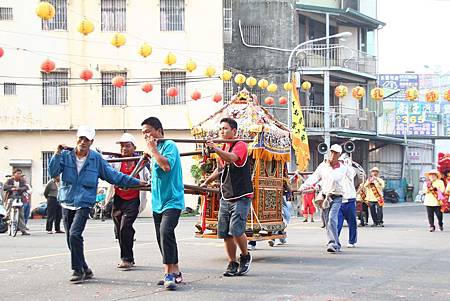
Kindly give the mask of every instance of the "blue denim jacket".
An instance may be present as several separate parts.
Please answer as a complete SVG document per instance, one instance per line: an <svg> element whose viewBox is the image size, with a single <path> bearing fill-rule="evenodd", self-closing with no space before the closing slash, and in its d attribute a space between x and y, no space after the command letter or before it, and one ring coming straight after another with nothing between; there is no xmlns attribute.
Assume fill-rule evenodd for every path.
<svg viewBox="0 0 450 301"><path fill-rule="evenodd" d="M72 206L81 208L86 207L93 207L96 201L97 187L99 178L117 186L124 187L136 186L140 184L139 180L117 171L105 161L97 151L90 150L86 161L79 174L77 172L75 150L70 151L64 150L59 154L53 155L49 163L49 173L52 178L61 175L61 182L58 197L59 202Z"/></svg>

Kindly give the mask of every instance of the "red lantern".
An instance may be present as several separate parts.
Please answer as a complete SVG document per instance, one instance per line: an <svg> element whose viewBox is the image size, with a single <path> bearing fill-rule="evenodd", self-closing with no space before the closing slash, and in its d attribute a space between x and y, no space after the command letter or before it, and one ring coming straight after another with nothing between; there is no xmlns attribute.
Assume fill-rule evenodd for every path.
<svg viewBox="0 0 450 301"><path fill-rule="evenodd" d="M272 97L266 97L264 100L264 102L265 104L270 106L274 104L275 102L274 98Z"/></svg>
<svg viewBox="0 0 450 301"><path fill-rule="evenodd" d="M196 90L197 91L195 91L191 94L191 98L196 101L197 100L201 98L201 94L200 92Z"/></svg>
<svg viewBox="0 0 450 301"><path fill-rule="evenodd" d="M279 100L279 104L282 105L286 105L288 101L286 97L282 96L284 97L280 97Z"/></svg>
<svg viewBox="0 0 450 301"><path fill-rule="evenodd" d="M80 78L86 81L91 80L93 76L93 72L91 70L87 69L83 70L80 74Z"/></svg>
<svg viewBox="0 0 450 301"><path fill-rule="evenodd" d="M213 97L213 101L217 103L221 101L222 100L222 96L218 93L216 93Z"/></svg>
<svg viewBox="0 0 450 301"><path fill-rule="evenodd" d="M3 48L0 47L0 58L4 55L4 51Z"/></svg>
<svg viewBox="0 0 450 301"><path fill-rule="evenodd" d="M49 59L46 59L41 65L41 69L43 72L48 73L54 70L55 68L55 63Z"/></svg>
<svg viewBox="0 0 450 301"><path fill-rule="evenodd" d="M145 91L143 92L148 93L152 91L153 89L153 85L149 83L144 83L141 87L142 91Z"/></svg>
<svg viewBox="0 0 450 301"><path fill-rule="evenodd" d="M116 87L120 88L125 85L126 81L124 77L122 76L115 76L112 80L112 85Z"/></svg>
<svg viewBox="0 0 450 301"><path fill-rule="evenodd" d="M171 87L166 90L168 91L166 91L168 96L171 97L176 97L178 95L178 91L176 87Z"/></svg>

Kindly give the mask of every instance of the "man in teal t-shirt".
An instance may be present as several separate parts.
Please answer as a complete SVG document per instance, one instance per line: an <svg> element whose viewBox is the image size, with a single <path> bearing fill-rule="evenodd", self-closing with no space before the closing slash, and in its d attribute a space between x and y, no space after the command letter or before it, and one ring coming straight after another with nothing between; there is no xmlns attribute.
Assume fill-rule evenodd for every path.
<svg viewBox="0 0 450 301"><path fill-rule="evenodd" d="M179 152L174 142L170 140L157 141L165 136L162 125L158 118L154 117L149 117L142 122L142 132L146 140L149 153L151 157L152 181L152 205L156 236L163 259L165 278L157 283L163 285L170 290L175 289L177 284L183 281L178 264L178 252L175 231L181 212L184 208L184 187L182 177L181 161Z"/></svg>

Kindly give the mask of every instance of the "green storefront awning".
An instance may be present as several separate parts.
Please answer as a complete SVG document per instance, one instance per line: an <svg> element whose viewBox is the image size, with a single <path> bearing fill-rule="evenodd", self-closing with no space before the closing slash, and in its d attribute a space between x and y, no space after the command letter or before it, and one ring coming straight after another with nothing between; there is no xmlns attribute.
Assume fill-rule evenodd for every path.
<svg viewBox="0 0 450 301"><path fill-rule="evenodd" d="M373 18L353 9L349 8L345 9L341 9L323 6L319 6L302 4L296 4L295 7L297 10L306 12L315 13L325 14L327 13L334 16L340 23L344 24L353 25L353 26L357 25L371 29L376 29L385 26L385 23Z"/></svg>

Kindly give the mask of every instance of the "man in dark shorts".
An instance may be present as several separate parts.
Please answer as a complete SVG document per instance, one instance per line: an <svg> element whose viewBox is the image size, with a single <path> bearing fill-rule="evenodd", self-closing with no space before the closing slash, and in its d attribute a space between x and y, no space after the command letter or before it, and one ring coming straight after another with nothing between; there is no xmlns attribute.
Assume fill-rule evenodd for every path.
<svg viewBox="0 0 450 301"><path fill-rule="evenodd" d="M251 177L251 172L250 163L247 159L247 144L241 141L230 143L225 143L222 148L218 147L213 141L207 141L207 146L213 149L219 157L218 166L214 172L205 181L201 186L206 186L220 176L220 184L221 196L218 220L218 237L224 239L227 254L229 263L227 269L223 275L228 277L245 275L249 271L252 260L252 256L247 249L247 239L245 233L247 218L253 196L253 187ZM219 134L220 138L228 140L235 139L237 129L237 125L236 121L230 118L223 118L220 122L220 127ZM239 262L237 261L236 256L237 246L241 252Z"/></svg>

